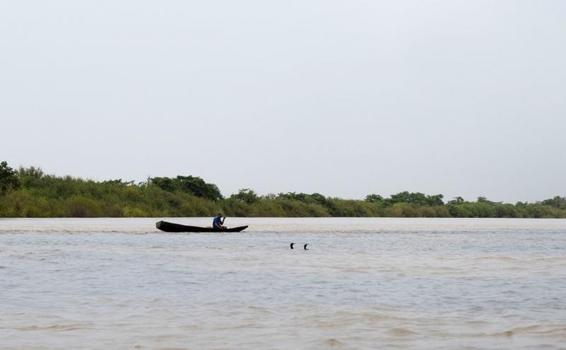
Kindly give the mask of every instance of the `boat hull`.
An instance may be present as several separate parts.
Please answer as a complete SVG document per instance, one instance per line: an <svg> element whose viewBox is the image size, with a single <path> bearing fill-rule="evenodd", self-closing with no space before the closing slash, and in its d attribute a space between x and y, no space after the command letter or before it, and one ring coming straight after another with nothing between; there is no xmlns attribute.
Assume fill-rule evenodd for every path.
<svg viewBox="0 0 566 350"><path fill-rule="evenodd" d="M238 226L240 227L227 228L223 230L216 229L211 227L204 227L183 225L164 221L160 221L156 223L156 228L162 231L167 232L240 232L246 229L249 226Z"/></svg>

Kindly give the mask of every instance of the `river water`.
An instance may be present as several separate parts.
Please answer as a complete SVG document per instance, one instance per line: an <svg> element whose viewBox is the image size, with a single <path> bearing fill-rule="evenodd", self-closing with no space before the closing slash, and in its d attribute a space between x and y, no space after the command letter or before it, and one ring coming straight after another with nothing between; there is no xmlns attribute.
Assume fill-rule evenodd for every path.
<svg viewBox="0 0 566 350"><path fill-rule="evenodd" d="M170 234L156 231L155 219L0 219L0 349L550 349L566 349L566 220L484 219L228 219L229 227L247 223L251 227L243 233L219 234ZM209 224L208 218L170 219L192 225ZM288 249L291 242L296 242L295 250Z"/></svg>

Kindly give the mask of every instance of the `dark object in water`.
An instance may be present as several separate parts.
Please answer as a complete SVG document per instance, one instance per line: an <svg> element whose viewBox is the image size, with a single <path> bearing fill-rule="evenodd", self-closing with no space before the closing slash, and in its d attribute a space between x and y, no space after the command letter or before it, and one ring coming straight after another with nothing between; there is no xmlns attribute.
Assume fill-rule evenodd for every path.
<svg viewBox="0 0 566 350"><path fill-rule="evenodd" d="M296 243L290 243L290 249L294 249L294 244Z"/></svg>
<svg viewBox="0 0 566 350"><path fill-rule="evenodd" d="M304 243L304 250L310 250L307 248L308 244L307 242L305 245Z"/></svg>
<svg viewBox="0 0 566 350"><path fill-rule="evenodd" d="M167 232L239 232L244 230L249 226L242 226L230 228L222 229L218 229L210 227L203 227L183 225L164 221L157 221L156 226L159 230Z"/></svg>

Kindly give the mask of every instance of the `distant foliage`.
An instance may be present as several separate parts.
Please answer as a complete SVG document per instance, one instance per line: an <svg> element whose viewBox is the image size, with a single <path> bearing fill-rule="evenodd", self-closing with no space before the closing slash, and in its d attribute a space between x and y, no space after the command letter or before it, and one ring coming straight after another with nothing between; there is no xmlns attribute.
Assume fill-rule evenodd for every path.
<svg viewBox="0 0 566 350"><path fill-rule="evenodd" d="M418 192L411 192L406 191L391 195L389 198L385 198L380 195L374 194L367 195L364 201L379 204L386 206L391 206L397 203L401 203L412 204L419 206L440 206L444 205L443 199L443 195L439 194L435 195L426 195L422 193Z"/></svg>
<svg viewBox="0 0 566 350"><path fill-rule="evenodd" d="M2 161L0 164L0 195L4 194L11 190L17 189L20 186L20 182L16 172L10 167L8 165L6 161Z"/></svg>
<svg viewBox="0 0 566 350"><path fill-rule="evenodd" d="M228 216L289 217L445 217L566 218L566 198L558 196L535 203L519 202L515 204L493 202L482 196L473 201L467 201L459 196L445 203L442 194L431 195L405 191L386 197L376 194L370 194L363 200L352 200L328 197L318 193L304 193L290 192L261 196L251 189L245 188L224 199L217 186L195 176L157 177L141 183L119 179L100 182L67 176L62 177L44 174L41 169L33 167L14 170L5 162L0 162L0 217L169 217L212 216L220 211Z"/></svg>
<svg viewBox="0 0 566 350"><path fill-rule="evenodd" d="M256 202L260 199L259 197L253 190L245 188L246 189L240 189L239 192L230 196L230 199L242 201L248 204L252 204Z"/></svg>
<svg viewBox="0 0 566 350"><path fill-rule="evenodd" d="M443 199L443 195L439 194L430 196L422 193L416 192L414 193L405 191L397 194L391 195L389 199L386 200L387 204L404 203L414 204L420 206L439 206L444 205Z"/></svg>
<svg viewBox="0 0 566 350"><path fill-rule="evenodd" d="M199 197L209 199L214 201L223 199L223 197L215 184L206 183L202 178L191 176L178 176L175 178L159 177L151 178L150 183L168 192L174 192L179 191Z"/></svg>
<svg viewBox="0 0 566 350"><path fill-rule="evenodd" d="M384 202L384 198L380 195L375 194L371 194L366 196L365 201L367 202L379 204L383 204Z"/></svg>
<svg viewBox="0 0 566 350"><path fill-rule="evenodd" d="M562 209L566 209L566 197L561 197L557 196L553 198L545 200L540 203L543 205L547 205L555 208Z"/></svg>

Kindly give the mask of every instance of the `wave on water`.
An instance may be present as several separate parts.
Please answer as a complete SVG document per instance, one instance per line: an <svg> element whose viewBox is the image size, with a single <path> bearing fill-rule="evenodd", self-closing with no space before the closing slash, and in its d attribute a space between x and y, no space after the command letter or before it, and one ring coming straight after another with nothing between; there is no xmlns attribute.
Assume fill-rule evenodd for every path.
<svg viewBox="0 0 566 350"><path fill-rule="evenodd" d="M90 324L84 324L73 323L69 324L64 324L42 325L34 325L14 327L19 331L49 331L58 332L71 331L88 329L92 328Z"/></svg>
<svg viewBox="0 0 566 350"><path fill-rule="evenodd" d="M329 234L365 234L369 235L382 234L421 234L432 235L484 233L489 234L503 233L536 232L543 230L547 232L565 232L566 220L518 220L462 219L384 218L229 218L228 226L250 225L246 232L272 233ZM109 233L148 234L162 232L156 229L155 224L158 220L163 220L198 226L211 226L211 218L201 217L199 218L41 218L10 218L0 219L0 234L11 233L63 233L67 234L86 233Z"/></svg>
<svg viewBox="0 0 566 350"><path fill-rule="evenodd" d="M326 345L327 345L332 348L341 347L343 347L345 344L342 342L334 338L330 338L325 341Z"/></svg>
<svg viewBox="0 0 566 350"><path fill-rule="evenodd" d="M7 229L0 229L0 234L70 234L68 235L76 234L141 234L150 234L159 233L154 230L114 230L92 229L87 229L83 230L77 229L70 230L60 229Z"/></svg>
<svg viewBox="0 0 566 350"><path fill-rule="evenodd" d="M394 337L399 337L412 336L418 334L415 332L405 328L397 327L398 328L393 328L388 331L389 335L396 336Z"/></svg>
<svg viewBox="0 0 566 350"><path fill-rule="evenodd" d="M466 336L479 337L502 337L525 336L558 336L566 339L566 325L552 325L536 324L538 325L533 325L514 327L508 329L492 332L475 333L467 334L462 334Z"/></svg>

